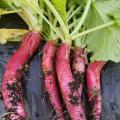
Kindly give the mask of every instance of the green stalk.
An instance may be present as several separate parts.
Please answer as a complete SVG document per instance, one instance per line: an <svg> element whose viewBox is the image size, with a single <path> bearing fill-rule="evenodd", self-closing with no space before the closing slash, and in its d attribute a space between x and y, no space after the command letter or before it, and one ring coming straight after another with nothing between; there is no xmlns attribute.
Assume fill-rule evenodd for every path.
<svg viewBox="0 0 120 120"><path fill-rule="evenodd" d="M77 34L73 36L72 35L72 40L75 40L80 37L84 35L89 34L98 30L100 30L104 28L108 27L116 23L115 19L114 21L111 21L109 22L98 26L87 30L83 32Z"/></svg>
<svg viewBox="0 0 120 120"><path fill-rule="evenodd" d="M37 6L35 6L32 3L27 0L24 0L25 4L27 4L32 9L32 11L34 11L35 12L35 14L37 14L40 15L44 20L53 30L56 33L62 41L69 40L69 38L68 38L69 35L68 33L65 33L66 31L65 31L65 28L68 28L65 26L64 29L63 29L64 31L61 32L60 28L59 29L53 26L52 23L43 15L43 13L41 9L39 6L37 7ZM56 10L51 3L49 2L52 5L53 9L55 9L55 11L57 12L59 17L61 18L62 21L62 19L59 14ZM63 21L63 24L65 25ZM64 33L64 36L63 33ZM53 12L53 11L52 11ZM56 17L57 18L57 17ZM62 28L62 27L61 27ZM65 31L65 32L64 31ZM68 32L68 31L67 31ZM70 42L71 42L71 41Z"/></svg>
<svg viewBox="0 0 120 120"><path fill-rule="evenodd" d="M63 32L65 35L65 36L69 34L69 32L63 20L57 11L54 7L50 2L49 0L44 0L44 1L46 4L48 6L55 16L57 20L58 20Z"/></svg>
<svg viewBox="0 0 120 120"><path fill-rule="evenodd" d="M45 6L43 0L39 0L39 6L41 10L41 14L45 13L44 12ZM43 27L43 19L39 14L39 24L41 29L39 30L42 31Z"/></svg>
<svg viewBox="0 0 120 120"><path fill-rule="evenodd" d="M74 4L72 7L71 5L71 7L67 13L67 17L69 17L73 10L74 10L75 6Z"/></svg>
<svg viewBox="0 0 120 120"><path fill-rule="evenodd" d="M73 41L75 47L84 48L85 47L84 38L85 40L85 36L86 35L82 36ZM81 31L81 32L85 31L85 27L83 27Z"/></svg>
<svg viewBox="0 0 120 120"><path fill-rule="evenodd" d="M49 22L47 18L43 15L39 13L41 16L41 18L42 16L45 21L53 30L59 37L61 40L64 40L63 36L61 34L52 24L52 23Z"/></svg>
<svg viewBox="0 0 120 120"><path fill-rule="evenodd" d="M48 24L45 24L44 27L46 26L46 29L44 29L43 35L46 40L48 41L53 40L57 40L58 36ZM52 16L52 13L48 7L47 6L46 12L47 12L49 16L48 15L48 20L49 20L55 28L57 25L57 19L56 18Z"/></svg>
<svg viewBox="0 0 120 120"><path fill-rule="evenodd" d="M63 39L63 38L59 32L59 31L56 30L56 29L49 21L43 14L41 11L41 9L39 7L37 8L32 5L29 1L25 0L26 3L28 3L26 4L30 6L32 10L41 16L45 21L56 33L60 38L62 41Z"/></svg>
<svg viewBox="0 0 120 120"><path fill-rule="evenodd" d="M76 34L80 29L84 22L86 18L90 8L92 1L93 0L87 0L87 2L85 8L85 9L81 18L80 17L80 22L79 22L77 26L76 24L76 27L71 34L72 35Z"/></svg>
<svg viewBox="0 0 120 120"><path fill-rule="evenodd" d="M79 11L81 7L79 6L76 10L75 9L69 17L68 16L68 21Z"/></svg>
<svg viewBox="0 0 120 120"><path fill-rule="evenodd" d="M0 15L2 15L14 13L19 13L23 11L19 9L17 10L12 10L8 11L4 9L0 9Z"/></svg>
<svg viewBox="0 0 120 120"><path fill-rule="evenodd" d="M76 26L79 20L77 19L76 21L72 23L68 26L69 28L70 29Z"/></svg>
<svg viewBox="0 0 120 120"><path fill-rule="evenodd" d="M39 20L37 15L33 15L31 10L29 8L23 7L23 9L25 12L25 13L29 20L31 25L32 30L35 31L40 31L41 28L39 27L42 27L38 25L38 20Z"/></svg>

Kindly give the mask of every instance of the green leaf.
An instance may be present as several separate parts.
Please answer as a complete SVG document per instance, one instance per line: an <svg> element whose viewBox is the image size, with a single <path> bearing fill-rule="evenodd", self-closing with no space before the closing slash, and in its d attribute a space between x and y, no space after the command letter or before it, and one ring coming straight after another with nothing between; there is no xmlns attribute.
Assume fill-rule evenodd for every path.
<svg viewBox="0 0 120 120"><path fill-rule="evenodd" d="M97 60L104 60L106 61L111 60L117 62L119 62L120 60L120 26L119 28L118 24L116 24L110 27L99 30L87 35L85 41L88 46L88 50L89 49L93 52L93 56L91 58L92 61ZM86 28L89 29L97 26L108 22L112 20L111 19L108 15L110 13L114 11L119 11L120 1L120 0L107 0L103 1L98 1L94 2L89 12L88 17L86 21Z"/></svg>
<svg viewBox="0 0 120 120"><path fill-rule="evenodd" d="M120 26L120 10L119 10L112 12L108 14L111 18L115 19L118 25Z"/></svg>
<svg viewBox="0 0 120 120"><path fill-rule="evenodd" d="M6 5L2 0L0 2L0 8L4 8Z"/></svg>
<svg viewBox="0 0 120 120"><path fill-rule="evenodd" d="M0 0L0 7L1 7L9 9L15 8L15 7L12 0Z"/></svg>
<svg viewBox="0 0 120 120"><path fill-rule="evenodd" d="M67 17L66 6L67 0L51 0L53 4L61 16L65 23L66 25L67 21Z"/></svg>

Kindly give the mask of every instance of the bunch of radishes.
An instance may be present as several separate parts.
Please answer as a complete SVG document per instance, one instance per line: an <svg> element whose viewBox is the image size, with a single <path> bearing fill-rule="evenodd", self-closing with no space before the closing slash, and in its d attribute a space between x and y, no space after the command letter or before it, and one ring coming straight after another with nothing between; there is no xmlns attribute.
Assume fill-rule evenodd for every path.
<svg viewBox="0 0 120 120"><path fill-rule="evenodd" d="M56 118L59 120L65 120L64 114L62 108L61 102L60 100L56 83L57 79L58 79L60 90L71 120L87 120L85 109L83 102L81 98L83 90L83 84L85 80L85 67L86 55L84 41L86 32L85 31L84 22L87 16L90 6L91 8L92 0L87 0L87 2L81 2L81 7L79 2L70 0L37 0L2 0L8 10L15 10L20 9L21 11L17 13L25 20L29 27L29 33L25 34L23 38L19 48L13 55L9 60L6 66L6 69L3 77L2 88L2 93L6 109L9 114L8 119L13 120L22 120L26 118L25 104L23 97L23 89L20 80L22 76L22 68L24 67L28 60L38 48L42 37L47 41L43 49L42 54L43 54L42 59L42 67L44 84L44 88L48 95L51 103L56 113ZM94 61L88 66L86 78L88 98L92 108L92 114L94 120L100 120L101 112L101 104L100 81L100 75L102 68L106 63L103 61ZM72 48L74 51L72 59L72 63L70 66L70 54ZM84 35L78 33L80 32Z"/></svg>

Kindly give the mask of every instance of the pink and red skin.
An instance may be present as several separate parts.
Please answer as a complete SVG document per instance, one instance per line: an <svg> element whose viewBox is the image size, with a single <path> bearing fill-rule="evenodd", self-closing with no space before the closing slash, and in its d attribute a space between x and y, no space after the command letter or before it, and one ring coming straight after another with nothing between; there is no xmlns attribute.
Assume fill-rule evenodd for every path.
<svg viewBox="0 0 120 120"><path fill-rule="evenodd" d="M87 71L87 85L88 97L92 107L93 111L92 110L93 119L96 120L100 120L101 113L102 109L101 106L102 108L102 100L100 92L101 88L100 83L100 77L101 71L106 62L104 61L97 61L90 63L90 64Z"/></svg>
<svg viewBox="0 0 120 120"><path fill-rule="evenodd" d="M18 49L12 56L8 61L8 63L7 63L3 78L2 85L2 93L4 102L6 109L15 108L16 108L16 111L15 112L19 115L16 115L11 113L10 115L10 119L14 120L14 119L16 120L18 117L18 119L25 118L26 116L25 106L24 101L23 93L19 94L19 95L22 99L22 101L17 103L17 105L13 106L12 105L10 102L10 99L13 99L9 97L9 96L11 92L15 93L17 91L11 91L7 89L7 85L6 85L7 83L12 84L17 82L22 76L22 71L21 71L23 67L30 57L32 56L33 52L35 52L39 45L41 38L40 34L36 32L29 32L25 34L23 38L19 48ZM22 89L22 86L20 82L19 85L20 89Z"/></svg>
<svg viewBox="0 0 120 120"><path fill-rule="evenodd" d="M83 75L84 78L85 70L85 61L84 54L84 50L85 49L81 48L78 47L74 49L74 53L73 56L74 54L73 59L72 66L73 74L76 74L78 72L82 75ZM80 96L81 96L83 88L83 83L80 84L79 92Z"/></svg>
<svg viewBox="0 0 120 120"><path fill-rule="evenodd" d="M62 105L61 105L57 89L56 80L54 65L54 61L56 50L56 45L55 41L48 41L45 45L43 49L42 64L42 69L44 77L44 85L45 91L47 91L51 104L56 113L56 116L57 120L64 120L64 116L62 110Z"/></svg>
<svg viewBox="0 0 120 120"><path fill-rule="evenodd" d="M84 78L85 70L85 61L84 54L84 50L85 49L81 48L78 47L74 49L73 57L72 68L73 75L74 75L78 78L80 78L80 75L83 79L81 81L80 79L77 81L81 82L80 85L79 89L78 90L80 98L81 98L81 97L83 90L83 85L82 81ZM83 116L86 116L84 107L82 103L82 99L81 101L81 114L83 114ZM82 118L79 120L84 120Z"/></svg>
<svg viewBox="0 0 120 120"><path fill-rule="evenodd" d="M75 70L81 72L79 73L84 73L85 71L85 61L84 54L84 50L85 49L81 48L78 47L74 49L74 55L72 68ZM77 62L76 63L76 61L77 61Z"/></svg>
<svg viewBox="0 0 120 120"><path fill-rule="evenodd" d="M71 94L75 96L80 97L78 92L76 92L76 91L72 93L71 89L70 88L69 84L73 82L74 80L71 70L70 65L70 45L67 43L62 43L58 50L57 54L56 69L58 78L61 91L63 98L64 101L66 106L71 119L72 120L86 120L85 116L83 116L83 113L81 117L81 113L84 111L81 111L81 103L80 103L76 105L71 103L70 100L70 96Z"/></svg>
<svg viewBox="0 0 120 120"><path fill-rule="evenodd" d="M12 106L9 100L9 93L12 91L8 91L6 88L6 83L13 83L17 81L17 80L21 78L22 74L21 70L23 66L27 61L29 58L37 48L39 45L40 40L41 38L39 34L38 33L30 32L25 35L19 48L10 59L7 64L3 79L2 86L2 93L4 101L6 108L16 107L17 109L16 111L21 118L25 118L26 116L24 101L24 100L20 103L17 104L17 106ZM66 44L62 44L58 51L57 60L57 68L56 66L59 81L60 83L60 87L62 92L63 98L67 107L69 113L72 119L73 120L79 120L80 115L81 111L79 105L76 106L70 103L69 100L70 102L69 94L71 94L71 91L69 87L68 88L69 83L73 81L74 79L71 72L70 67L69 59L70 55L70 45ZM88 96L91 102L93 96L91 93L91 89L96 90L94 89L100 90L100 74L101 70L105 63L106 62L98 61L99 62L92 63L89 67L87 73L87 80L88 92ZM99 120L99 116L101 113L101 95L99 95L95 103L93 111L93 115L95 119L95 120ZM23 98L23 95L22 92L20 96ZM12 78L12 79L9 78L13 77ZM77 93L74 94L77 95Z"/></svg>

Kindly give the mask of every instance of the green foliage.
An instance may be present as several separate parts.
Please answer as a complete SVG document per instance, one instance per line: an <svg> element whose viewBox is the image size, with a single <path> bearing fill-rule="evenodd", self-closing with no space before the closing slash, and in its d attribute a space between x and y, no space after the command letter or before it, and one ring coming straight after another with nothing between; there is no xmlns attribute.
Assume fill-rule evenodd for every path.
<svg viewBox="0 0 120 120"><path fill-rule="evenodd" d="M61 16L65 23L67 23L67 19L66 6L67 1L65 0L51 0L57 10Z"/></svg>
<svg viewBox="0 0 120 120"><path fill-rule="evenodd" d="M106 28L102 29L98 31L92 32L92 33L87 35L86 40L85 39L87 46L88 44L88 48L94 53L91 59L92 61L97 60L106 60L104 61L111 60L117 62L119 62L120 60L120 28L118 24L116 24ZM111 15L115 18L114 19L118 21L118 18L120 18L120 13L117 12L114 14L113 15L114 11L119 11L120 1L120 0L106 0L104 1L98 1L94 2L89 12L86 22L86 28L89 29L94 27L108 22L111 21L111 17L109 17L109 14L112 13Z"/></svg>
<svg viewBox="0 0 120 120"><path fill-rule="evenodd" d="M116 10L118 11L114 11L110 13L109 12L109 16L113 19L115 19L118 25L120 26L120 10Z"/></svg>

